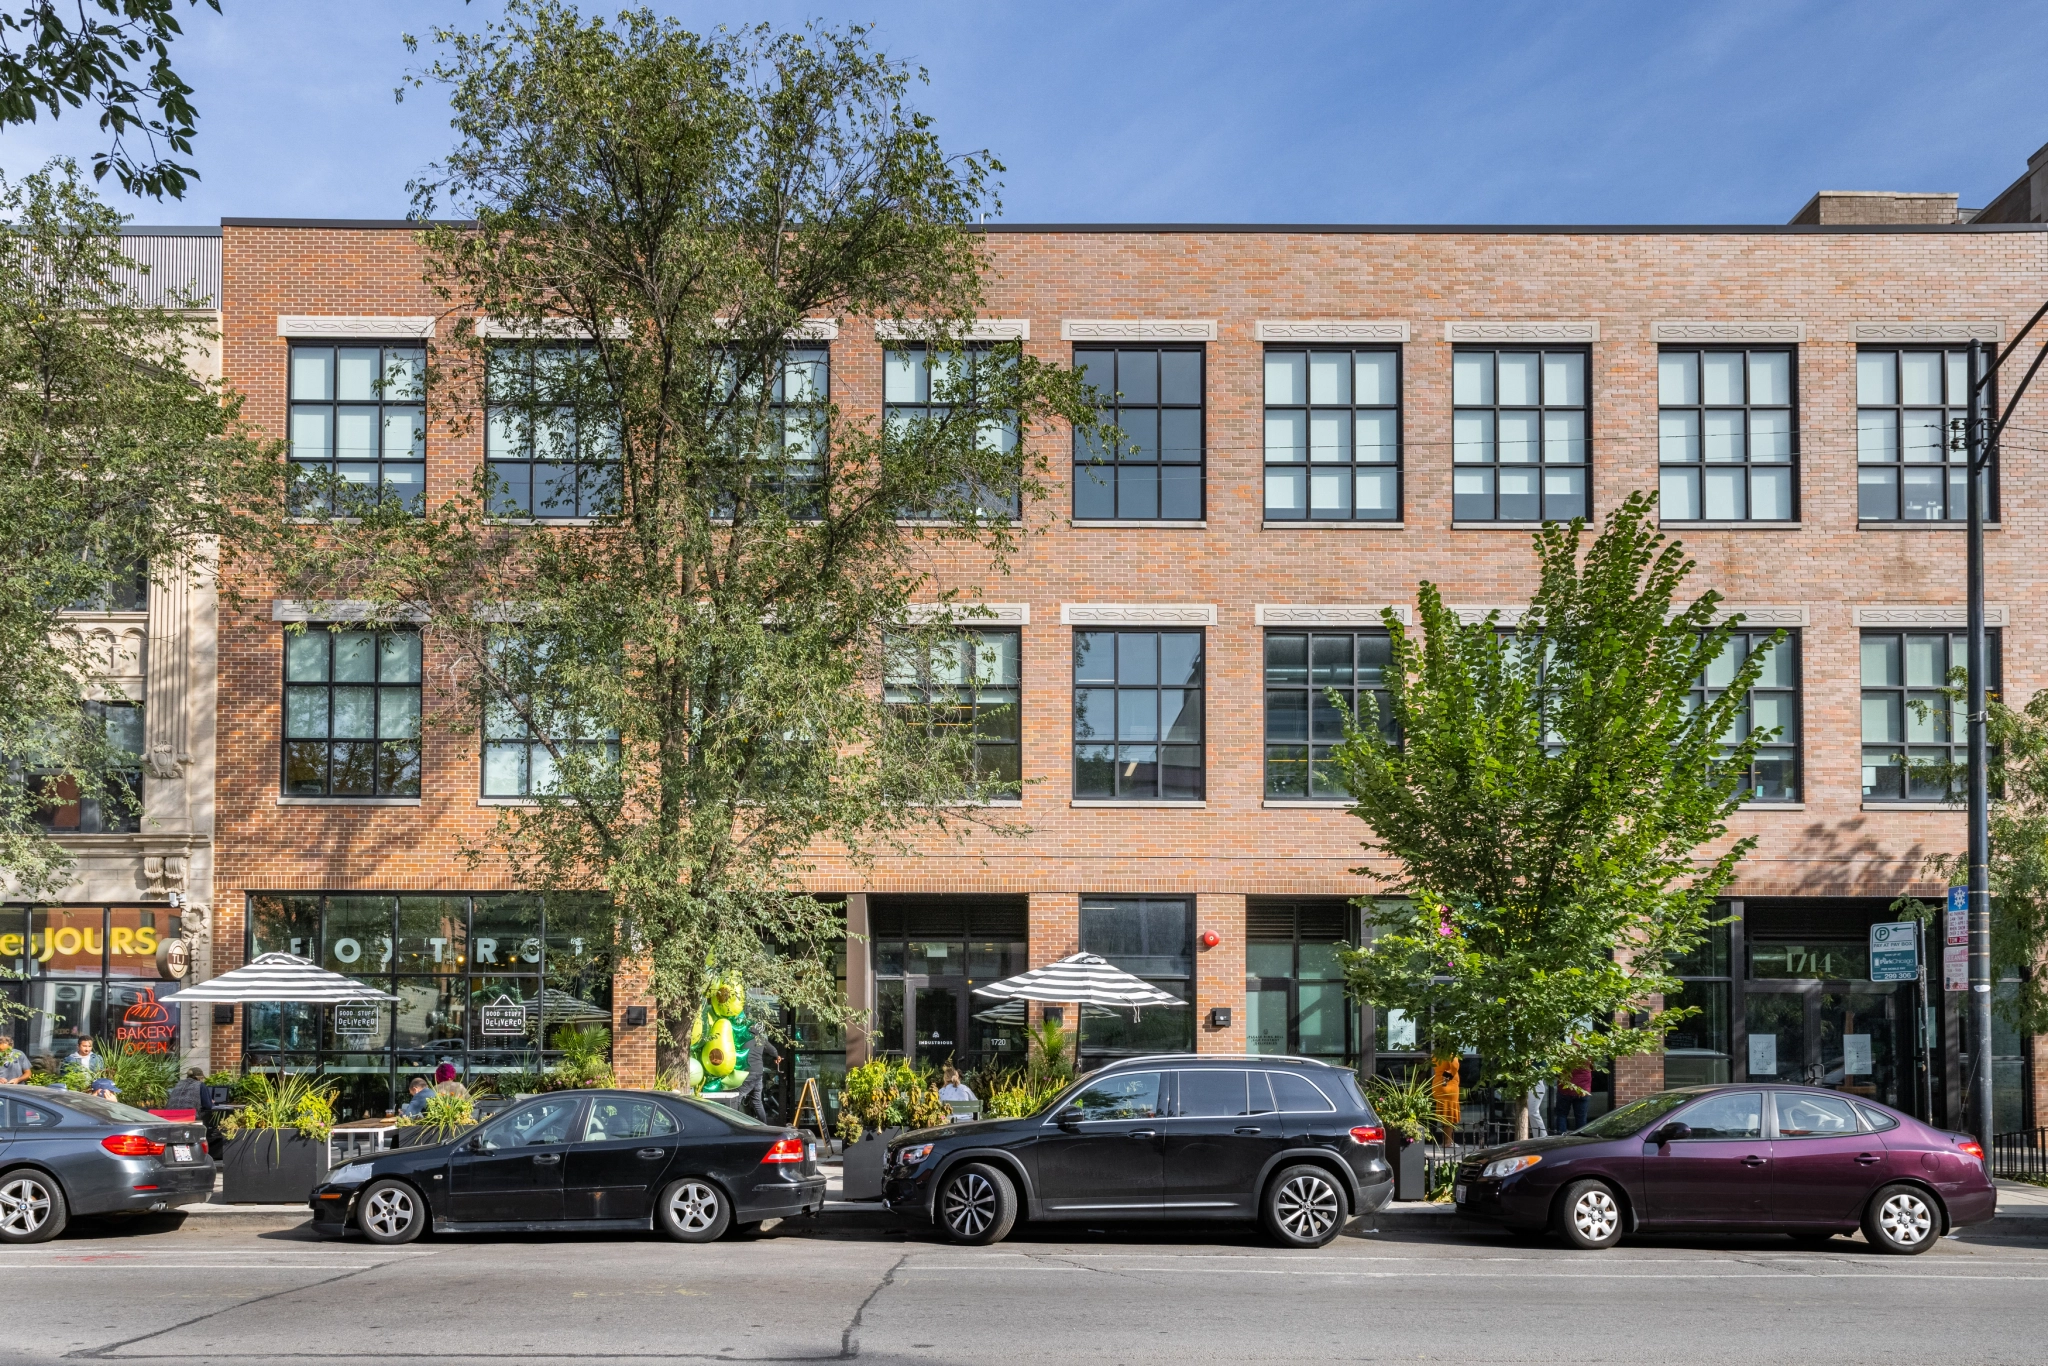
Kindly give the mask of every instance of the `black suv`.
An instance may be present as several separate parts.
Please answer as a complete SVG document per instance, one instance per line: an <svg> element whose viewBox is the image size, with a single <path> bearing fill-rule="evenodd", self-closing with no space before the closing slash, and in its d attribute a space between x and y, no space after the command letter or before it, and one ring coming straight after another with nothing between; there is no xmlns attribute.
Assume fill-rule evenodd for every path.
<svg viewBox="0 0 2048 1366"><path fill-rule="evenodd" d="M1350 1216L1378 1210L1392 1194L1392 1173L1385 1159L1385 1133L1349 1070L1319 1062L1288 1057L1174 1054L1126 1059L1084 1076L1036 1115L913 1131L890 1142L883 1195L888 1207L934 1221L957 1243L991 1243L1006 1237L1019 1215L1034 1220L1189 1218L1261 1220L1270 1235L1288 1247L1318 1247L1333 1239Z"/></svg>

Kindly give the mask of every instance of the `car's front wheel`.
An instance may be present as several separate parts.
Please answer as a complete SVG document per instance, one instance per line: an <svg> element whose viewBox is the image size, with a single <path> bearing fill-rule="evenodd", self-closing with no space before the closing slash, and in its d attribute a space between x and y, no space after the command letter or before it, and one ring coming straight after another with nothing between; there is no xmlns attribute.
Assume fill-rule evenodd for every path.
<svg viewBox="0 0 2048 1366"><path fill-rule="evenodd" d="M1941 1214L1930 1195L1918 1187L1900 1184L1883 1187L1870 1200L1863 1219L1863 1231L1871 1245L1886 1253L1912 1255L1926 1252L1937 1241L1941 1228Z"/></svg>
<svg viewBox="0 0 2048 1366"><path fill-rule="evenodd" d="M1612 1189L1601 1181L1587 1180L1578 1182L1567 1188L1557 1207L1556 1231L1571 1246L1588 1250L1599 1250L1614 1246L1621 1238L1624 1220L1619 1202Z"/></svg>
<svg viewBox="0 0 2048 1366"><path fill-rule="evenodd" d="M1014 1185L1006 1174L992 1166L970 1162L947 1174L939 1191L936 1206L937 1222L954 1243L978 1245L995 1243L1006 1237L1013 1227L1018 1207Z"/></svg>
<svg viewBox="0 0 2048 1366"><path fill-rule="evenodd" d="M372 1182L357 1198L357 1223L366 1238L375 1243L393 1245L408 1243L417 1239L425 1229L428 1219L425 1202L416 1189L403 1181L388 1178Z"/></svg>
<svg viewBox="0 0 2048 1366"><path fill-rule="evenodd" d="M731 1222L732 1212L725 1194L715 1185L701 1178L684 1178L670 1183L661 1193L657 1205L657 1219L663 1231L672 1239L687 1243L706 1243L714 1241L724 1234Z"/></svg>
<svg viewBox="0 0 2048 1366"><path fill-rule="evenodd" d="M1321 1167L1302 1165L1281 1170L1269 1183L1261 1206L1262 1221L1269 1235L1285 1246L1303 1248L1321 1247L1337 1237L1345 1218L1345 1197L1333 1177Z"/></svg>
<svg viewBox="0 0 2048 1366"><path fill-rule="evenodd" d="M37 1243L56 1237L68 1224L68 1206L62 1191L53 1178L38 1170L21 1168L0 1175L0 1242L19 1244Z"/></svg>

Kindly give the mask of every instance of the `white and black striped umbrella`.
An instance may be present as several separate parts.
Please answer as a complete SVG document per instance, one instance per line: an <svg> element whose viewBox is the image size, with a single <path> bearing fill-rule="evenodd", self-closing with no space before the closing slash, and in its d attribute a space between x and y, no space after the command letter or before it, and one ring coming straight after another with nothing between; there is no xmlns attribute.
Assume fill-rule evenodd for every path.
<svg viewBox="0 0 2048 1366"><path fill-rule="evenodd" d="M160 1001L188 1004L209 1003L282 1002L326 1004L373 1001L394 1001L398 998L286 952L263 953L249 963L214 978L159 997Z"/></svg>
<svg viewBox="0 0 2048 1366"><path fill-rule="evenodd" d="M550 1023L584 1021L611 1021L611 1012L566 992L551 988L544 988L538 998L524 1002L524 1010L529 1018L541 1017Z"/></svg>
<svg viewBox="0 0 2048 1366"><path fill-rule="evenodd" d="M1077 1004L1130 1009L1159 1006L1183 1006L1188 1003L1108 963L1099 955L1078 952L1056 962L974 990L972 994L993 999Z"/></svg>

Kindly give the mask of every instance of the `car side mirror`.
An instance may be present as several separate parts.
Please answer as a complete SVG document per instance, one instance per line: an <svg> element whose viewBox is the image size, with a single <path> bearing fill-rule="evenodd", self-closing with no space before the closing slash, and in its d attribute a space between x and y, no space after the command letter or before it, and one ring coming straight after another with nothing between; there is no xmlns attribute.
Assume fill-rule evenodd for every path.
<svg viewBox="0 0 2048 1366"><path fill-rule="evenodd" d="M1079 1125L1084 1117L1084 1112L1080 1106L1068 1106L1059 1111L1056 1117L1056 1123L1063 1128L1071 1128Z"/></svg>
<svg viewBox="0 0 2048 1366"><path fill-rule="evenodd" d="M1690 1138L1692 1131L1688 1125L1676 1122L1663 1125L1652 1133L1650 1140L1660 1146L1672 1141Z"/></svg>
<svg viewBox="0 0 2048 1366"><path fill-rule="evenodd" d="M474 1153L481 1153L487 1151L486 1143L482 1135L472 1135L466 1145L468 1151Z"/></svg>

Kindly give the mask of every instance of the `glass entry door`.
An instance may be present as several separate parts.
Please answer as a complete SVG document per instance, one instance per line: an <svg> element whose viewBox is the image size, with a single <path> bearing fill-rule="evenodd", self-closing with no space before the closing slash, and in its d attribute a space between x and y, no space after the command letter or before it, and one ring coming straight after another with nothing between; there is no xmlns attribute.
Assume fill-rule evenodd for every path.
<svg viewBox="0 0 2048 1366"><path fill-rule="evenodd" d="M915 985L911 994L913 1006L908 1023L910 1035L908 1051L914 1060L937 1067L952 1062L965 1067L963 1003L967 995L965 981Z"/></svg>
<svg viewBox="0 0 2048 1366"><path fill-rule="evenodd" d="M1751 982L1746 985L1745 1011L1748 1039L1748 1078L1753 1081L1775 1081L1821 1086L1860 1095L1909 1111L1915 1108L1912 1093L1913 1029L1910 984Z"/></svg>

